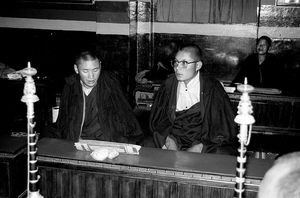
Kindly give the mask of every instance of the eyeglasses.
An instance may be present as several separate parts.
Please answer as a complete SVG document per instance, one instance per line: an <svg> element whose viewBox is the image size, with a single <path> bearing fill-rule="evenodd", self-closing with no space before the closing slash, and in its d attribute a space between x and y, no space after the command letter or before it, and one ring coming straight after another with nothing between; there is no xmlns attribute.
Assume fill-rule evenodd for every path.
<svg viewBox="0 0 300 198"><path fill-rule="evenodd" d="M171 64L173 68L177 68L181 62L182 64L182 68L185 69L189 66L187 65L191 65L190 64L199 62L201 60L189 62L185 60L181 61L179 61L176 59L175 59L171 61Z"/></svg>

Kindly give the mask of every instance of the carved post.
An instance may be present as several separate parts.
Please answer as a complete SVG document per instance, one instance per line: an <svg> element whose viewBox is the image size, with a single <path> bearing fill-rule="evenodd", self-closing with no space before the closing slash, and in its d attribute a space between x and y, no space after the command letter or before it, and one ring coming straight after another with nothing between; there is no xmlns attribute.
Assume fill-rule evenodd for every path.
<svg viewBox="0 0 300 198"><path fill-rule="evenodd" d="M34 81L32 77L34 75L37 73L37 70L31 67L30 62L28 62L28 66L22 70L17 72L25 76L24 94L21 100L22 102L26 103L27 107L27 130L28 134L27 139L27 150L28 164L27 171L28 169L27 178L27 198L44 198L39 192L37 183L40 177L38 174L37 159L37 148L36 144L38 139L34 130L35 123L33 123L34 117L34 102L37 102L39 99L37 95L35 95L36 89Z"/></svg>
<svg viewBox="0 0 300 198"><path fill-rule="evenodd" d="M245 176L244 176L246 169L245 167L246 163L246 155L245 155L247 150L246 147L249 144L251 136L252 125L255 121L254 117L251 115L253 112L253 108L250 100L249 93L253 91L254 89L252 86L247 84L247 78L245 78L245 83L237 86L238 91L242 92L242 95L239 102L237 116L236 116L234 121L238 124L239 124L240 128L238 136L240 144L240 148L238 149L239 153L239 156L237 157L236 180L235 193L234 197L238 198L242 198L245 190L244 188Z"/></svg>

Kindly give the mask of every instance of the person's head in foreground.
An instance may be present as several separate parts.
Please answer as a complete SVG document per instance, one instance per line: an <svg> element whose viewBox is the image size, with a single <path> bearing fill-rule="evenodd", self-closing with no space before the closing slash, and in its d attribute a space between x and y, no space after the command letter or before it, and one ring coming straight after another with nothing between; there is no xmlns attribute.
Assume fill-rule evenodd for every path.
<svg viewBox="0 0 300 198"><path fill-rule="evenodd" d="M101 63L97 57L96 55L89 51L86 51L82 52L76 57L74 67L75 72L80 76L80 79L83 87L90 89L94 87L97 83L101 70Z"/></svg>
<svg viewBox="0 0 300 198"><path fill-rule="evenodd" d="M201 69L202 65L203 64L201 60L202 54L201 49L196 45L187 45L180 48L175 57L174 61L172 61L172 65L174 69L176 77L178 81L182 81L186 84L197 75L198 71Z"/></svg>
<svg viewBox="0 0 300 198"><path fill-rule="evenodd" d="M277 159L274 164L267 172L264 177L260 186L258 194L258 198L300 198L300 152L293 152L295 153L290 153L283 156Z"/></svg>

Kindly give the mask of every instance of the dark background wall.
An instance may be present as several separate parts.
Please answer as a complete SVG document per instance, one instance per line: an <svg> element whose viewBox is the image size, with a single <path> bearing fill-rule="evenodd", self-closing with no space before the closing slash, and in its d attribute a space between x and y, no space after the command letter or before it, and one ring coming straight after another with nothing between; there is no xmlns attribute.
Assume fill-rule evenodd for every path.
<svg viewBox="0 0 300 198"><path fill-rule="evenodd" d="M248 55L255 51L255 39L262 35L269 35L274 41L271 52L276 54L282 59L289 74L299 74L299 51L300 40L299 36L300 8L288 6L275 6L275 0L260 0L258 4L258 16L257 23L241 24L212 24L167 22L163 23L156 20L157 1L98 1L94 4L66 4L32 3L14 3L2 5L0 11L0 35L1 47L0 51L1 61L17 68L24 67L29 59L39 70L41 75L55 76L55 80L61 81L62 78L71 73L74 53L83 48L93 48L97 50L102 60L105 69L111 70L119 74L125 89L128 93L134 86L133 81L135 73L144 69L150 69L156 63L160 47L169 41L176 41L180 43L195 43L202 47L206 58L206 68L218 78L223 81L231 81L239 70L238 64ZM189 28L178 28L171 29L178 24ZM54 74L56 70L60 70L59 75ZM212 29L205 32L205 28ZM162 24L164 29L158 27Z"/></svg>
<svg viewBox="0 0 300 198"><path fill-rule="evenodd" d="M95 49L101 58L105 70L111 70L118 75L129 100L133 105L133 91L136 85L134 79L135 74L141 70L154 68L162 46L170 41L176 41L180 43L196 43L204 50L206 69L222 81L230 82L239 70L239 62L255 50L255 40L262 35L269 35L274 41L271 52L276 54L282 59L287 73L287 77L279 80L288 81L288 93L295 95L299 94L298 86L300 77L299 67L300 39L300 7L290 6L275 6L275 0L264 0L258 1L258 17L256 23L242 24L214 24L192 23L160 22L156 20L157 2L148 0L138 1L127 1L97 0L94 4L88 3L78 4L70 3L66 4L54 3L27 3L20 1L5 3L1 1L0 5L0 61L18 70L26 67L27 61L31 61L33 67L37 67L39 79L45 79L50 91L46 91L48 100L45 108L54 105L56 93L61 91L63 83L65 77L73 73L73 60L75 53L82 49Z"/></svg>

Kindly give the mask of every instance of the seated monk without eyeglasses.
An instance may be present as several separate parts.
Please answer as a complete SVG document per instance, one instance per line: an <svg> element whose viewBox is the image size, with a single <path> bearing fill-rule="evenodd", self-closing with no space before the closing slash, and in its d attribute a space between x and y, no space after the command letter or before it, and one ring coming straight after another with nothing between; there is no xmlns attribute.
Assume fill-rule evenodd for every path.
<svg viewBox="0 0 300 198"><path fill-rule="evenodd" d="M62 95L58 118L56 124L57 128L56 133L56 137L67 139L74 141L79 141L79 139L85 139L106 141L128 143L137 143L143 134L139 124L130 106L122 92L119 84L115 77L110 73L101 70L101 63L97 57L92 53L88 51L83 51L76 57L74 68L76 74L75 74L67 78Z"/></svg>

